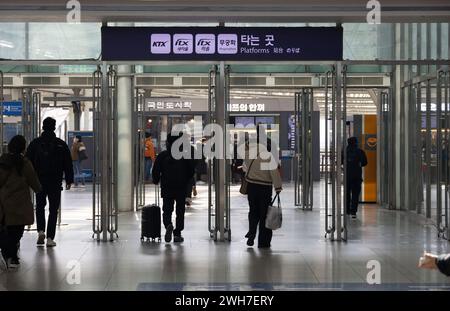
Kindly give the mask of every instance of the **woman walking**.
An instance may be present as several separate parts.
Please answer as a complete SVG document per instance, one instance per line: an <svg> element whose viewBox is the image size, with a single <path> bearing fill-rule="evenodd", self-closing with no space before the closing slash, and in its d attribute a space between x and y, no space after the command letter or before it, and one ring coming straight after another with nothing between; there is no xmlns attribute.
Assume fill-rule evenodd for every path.
<svg viewBox="0 0 450 311"><path fill-rule="evenodd" d="M26 146L26 141L23 136L17 135L12 138L8 145L8 153L4 154L0 157L0 221L2 233L4 238L1 246L2 256L6 263L8 269L13 269L19 267L18 248L21 239L26 225L32 225L34 222L34 215L33 204L31 199L30 186L36 193L42 189L37 175L30 161L23 156Z"/></svg>
<svg viewBox="0 0 450 311"><path fill-rule="evenodd" d="M258 143L256 146L249 146L249 154L256 154L256 158L252 159L245 159L243 169L246 173L245 178L247 183L247 191L249 206L249 212L248 216L249 222L249 230L246 236L248 246L253 246L259 224L258 244L258 248L268 248L271 246L272 230L265 228L265 221L268 209L272 199L272 187L275 188L276 194L282 191L282 182L277 163L274 168L270 167L269 162L274 160L270 151L270 143L267 149L264 145L259 144L259 139L257 139ZM253 148L257 150L250 150Z"/></svg>

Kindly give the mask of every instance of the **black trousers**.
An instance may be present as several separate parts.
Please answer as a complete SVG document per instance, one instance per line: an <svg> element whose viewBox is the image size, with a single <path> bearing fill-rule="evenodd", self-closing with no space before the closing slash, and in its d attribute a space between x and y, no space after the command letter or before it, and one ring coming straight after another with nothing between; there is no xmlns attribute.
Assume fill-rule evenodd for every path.
<svg viewBox="0 0 450 311"><path fill-rule="evenodd" d="M247 191L248 193L248 200L250 209L248 214L249 226L249 236L255 238L258 226L259 225L258 243L258 247L269 247L271 242L272 236L272 230L265 228L265 222L268 209L271 202L272 196L272 187L258 184L248 183Z"/></svg>
<svg viewBox="0 0 450 311"><path fill-rule="evenodd" d="M176 225L173 234L176 236L180 236L184 228L185 204L185 197L182 192L182 195L176 198L163 198L163 223L166 229L172 222L172 214L174 210L174 205L176 202Z"/></svg>
<svg viewBox="0 0 450 311"><path fill-rule="evenodd" d="M47 203L47 197L49 204L49 213L47 227L47 238L55 239L57 221L58 215L58 211L60 206L61 198L61 187L53 188L47 188L44 186L42 191L36 194L36 213L37 231L45 231L46 222L45 213L45 207Z"/></svg>
<svg viewBox="0 0 450 311"><path fill-rule="evenodd" d="M347 214L356 214L358 210L359 197L360 197L362 181L358 179L356 180L348 180L347 183L346 199L347 203L346 205Z"/></svg>
<svg viewBox="0 0 450 311"><path fill-rule="evenodd" d="M24 231L24 225L16 225L12 226L7 226L5 232L2 233L3 237L2 245L2 254L4 258L17 258L18 252L19 243L23 235Z"/></svg>

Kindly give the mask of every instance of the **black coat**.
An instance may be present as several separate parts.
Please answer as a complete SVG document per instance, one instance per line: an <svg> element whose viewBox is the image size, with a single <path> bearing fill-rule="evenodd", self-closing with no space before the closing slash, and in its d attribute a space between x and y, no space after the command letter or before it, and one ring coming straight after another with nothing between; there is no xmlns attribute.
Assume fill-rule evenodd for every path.
<svg viewBox="0 0 450 311"><path fill-rule="evenodd" d="M185 196L187 186L194 175L195 169L195 161L187 159L174 159L171 155L169 151L165 150L158 154L152 169L152 175L153 183L156 184L160 183L161 187L161 196L164 198L176 198L181 196Z"/></svg>
<svg viewBox="0 0 450 311"><path fill-rule="evenodd" d="M446 276L450 276L450 254L445 254L447 255L440 255L437 260L436 262L437 266L441 273L445 274Z"/></svg>
<svg viewBox="0 0 450 311"><path fill-rule="evenodd" d="M29 145L25 155L31 162L35 170L44 189L61 189L63 177L67 184L72 184L74 180L74 174L70 149L64 141L56 137L55 132L44 131L39 138L34 139Z"/></svg>
<svg viewBox="0 0 450 311"><path fill-rule="evenodd" d="M368 164L367 159L365 152L361 149L355 146L347 146L346 152L347 162L347 181L362 181L362 168Z"/></svg>

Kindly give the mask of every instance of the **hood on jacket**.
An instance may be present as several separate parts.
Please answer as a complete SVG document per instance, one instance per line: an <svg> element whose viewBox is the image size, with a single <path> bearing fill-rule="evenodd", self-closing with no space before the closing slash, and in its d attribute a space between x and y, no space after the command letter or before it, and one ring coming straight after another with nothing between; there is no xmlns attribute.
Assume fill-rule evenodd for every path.
<svg viewBox="0 0 450 311"><path fill-rule="evenodd" d="M13 167L13 160L10 154L6 153L5 153L0 156L0 168L9 168Z"/></svg>

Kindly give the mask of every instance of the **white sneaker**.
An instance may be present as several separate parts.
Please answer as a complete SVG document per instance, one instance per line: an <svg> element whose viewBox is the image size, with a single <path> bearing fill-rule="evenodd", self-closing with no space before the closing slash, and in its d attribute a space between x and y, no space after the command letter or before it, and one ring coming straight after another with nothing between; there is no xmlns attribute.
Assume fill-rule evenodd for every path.
<svg viewBox="0 0 450 311"><path fill-rule="evenodd" d="M56 246L56 242L54 241L52 240L54 239L48 238L47 239L47 247L54 247Z"/></svg>
<svg viewBox="0 0 450 311"><path fill-rule="evenodd" d="M46 238L45 232L41 231L38 234L37 246L44 246L45 242L45 238Z"/></svg>

